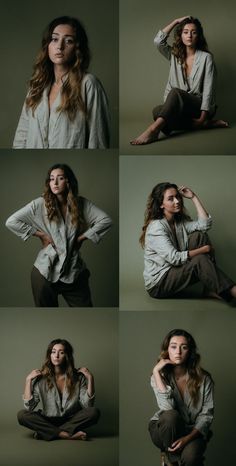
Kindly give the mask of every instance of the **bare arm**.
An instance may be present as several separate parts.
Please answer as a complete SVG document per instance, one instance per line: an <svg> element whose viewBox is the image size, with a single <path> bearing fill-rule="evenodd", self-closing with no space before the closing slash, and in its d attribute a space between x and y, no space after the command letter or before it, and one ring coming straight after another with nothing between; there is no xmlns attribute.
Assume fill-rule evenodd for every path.
<svg viewBox="0 0 236 466"><path fill-rule="evenodd" d="M153 369L153 374L156 386L158 390L162 392L166 392L167 387L166 386L165 382L164 382L162 377L161 374L162 369L168 364L174 364L168 359L161 359L156 365Z"/></svg>
<svg viewBox="0 0 236 466"><path fill-rule="evenodd" d="M95 386L93 374L87 369L87 368L83 367L79 369L78 372L83 374L85 377L87 381L87 393L90 398L91 398L94 396L95 392Z"/></svg>

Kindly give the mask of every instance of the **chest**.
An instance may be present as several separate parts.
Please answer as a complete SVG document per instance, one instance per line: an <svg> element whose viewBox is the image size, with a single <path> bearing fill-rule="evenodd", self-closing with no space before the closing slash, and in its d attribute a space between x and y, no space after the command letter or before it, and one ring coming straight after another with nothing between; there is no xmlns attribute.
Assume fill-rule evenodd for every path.
<svg viewBox="0 0 236 466"><path fill-rule="evenodd" d="M48 95L48 99L49 109L51 110L52 107L60 91L60 87L59 87L56 85L52 85L51 89L50 90Z"/></svg>
<svg viewBox="0 0 236 466"><path fill-rule="evenodd" d="M187 57L185 61L185 67L186 75L189 76L190 76L190 75L192 71L193 66L195 59L195 55L192 56L188 57Z"/></svg>
<svg viewBox="0 0 236 466"><path fill-rule="evenodd" d="M186 387L187 383L185 378L183 379L175 380L176 384L177 387L182 399L184 400L185 390L186 392Z"/></svg>
<svg viewBox="0 0 236 466"><path fill-rule="evenodd" d="M62 378L57 378L56 381L56 386L58 390L60 397L62 397L65 386L65 379L64 377Z"/></svg>

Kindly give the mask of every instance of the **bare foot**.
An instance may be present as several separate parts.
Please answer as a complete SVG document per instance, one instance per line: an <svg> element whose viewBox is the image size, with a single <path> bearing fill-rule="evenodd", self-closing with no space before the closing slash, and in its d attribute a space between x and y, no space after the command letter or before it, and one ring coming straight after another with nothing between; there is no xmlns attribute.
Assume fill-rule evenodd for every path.
<svg viewBox="0 0 236 466"><path fill-rule="evenodd" d="M139 136L130 142L131 145L143 145L155 142L159 139L158 138L160 130L157 130L155 124L152 124Z"/></svg>
<svg viewBox="0 0 236 466"><path fill-rule="evenodd" d="M206 129L217 128L225 128L229 127L229 123L223 120L219 119L217 120L209 120L205 122L204 126Z"/></svg>
<svg viewBox="0 0 236 466"><path fill-rule="evenodd" d="M77 432L73 435L70 437L70 439L75 440L83 440L83 441L87 440L87 435L86 433L82 431L79 431Z"/></svg>
<svg viewBox="0 0 236 466"><path fill-rule="evenodd" d="M62 431L58 434L58 436L59 438L65 440L67 440L71 438L68 432Z"/></svg>
<svg viewBox="0 0 236 466"><path fill-rule="evenodd" d="M216 293L212 291L204 290L203 293L203 298L211 298L215 299L222 300L221 296L220 296Z"/></svg>

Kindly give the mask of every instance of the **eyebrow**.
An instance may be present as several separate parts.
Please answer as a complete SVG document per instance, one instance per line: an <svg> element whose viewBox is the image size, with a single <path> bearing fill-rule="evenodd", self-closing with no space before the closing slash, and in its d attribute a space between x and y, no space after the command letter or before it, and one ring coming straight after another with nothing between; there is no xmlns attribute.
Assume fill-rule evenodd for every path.
<svg viewBox="0 0 236 466"><path fill-rule="evenodd" d="M76 35L68 34L63 35L62 33L63 37L70 37L74 38L75 36ZM53 32L52 35L56 35L58 36L61 34Z"/></svg>

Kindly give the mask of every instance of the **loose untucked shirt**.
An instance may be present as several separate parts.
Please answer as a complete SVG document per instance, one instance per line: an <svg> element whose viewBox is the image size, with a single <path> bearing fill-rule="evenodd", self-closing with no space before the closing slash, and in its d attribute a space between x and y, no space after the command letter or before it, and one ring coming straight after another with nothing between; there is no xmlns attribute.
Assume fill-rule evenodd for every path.
<svg viewBox="0 0 236 466"><path fill-rule="evenodd" d="M195 231L207 231L211 226L213 222L210 216L206 219L202 219L200 218L194 221L181 221L175 224L175 236L166 218L151 221L147 228L145 236L144 261L144 276L145 286L147 290L153 288L167 271L172 267L177 267L187 262L188 258L188 235Z"/></svg>
<svg viewBox="0 0 236 466"><path fill-rule="evenodd" d="M65 283L73 283L86 266L81 257L79 249L76 241L79 235L77 226L72 224L70 212L67 210L65 221L59 211L59 220L49 220L43 197L39 197L28 204L10 216L6 222L7 227L24 241L28 240L37 230L45 232L52 238L54 245L50 244L46 247L42 248L38 254L34 265L45 278L51 282L56 282L60 280ZM85 198L81 198L83 206L83 216L87 227L83 233L83 235L94 243L98 243L111 227L111 219L106 213Z"/></svg>
<svg viewBox="0 0 236 466"><path fill-rule="evenodd" d="M57 110L61 103L61 92L59 92L50 110L49 108L48 95L50 91L50 87L45 89L40 102L33 113L31 108L27 109L25 104L24 104L16 132L13 144L13 148L17 149L26 148L46 149L55 148L79 149L88 148L92 149L109 147L110 119L107 97L100 81L94 76L90 74L86 74L82 80L81 94L87 111L86 115L82 110L78 110L73 121L70 120L66 112L61 110Z"/></svg>
<svg viewBox="0 0 236 466"><path fill-rule="evenodd" d="M184 74L183 68L177 57L173 55L171 46L167 42L168 34L160 30L155 37L154 42L158 49L163 55L166 58L170 61L170 71L164 95L164 101L166 100L167 96L172 88L178 88L184 90L189 93L200 97L201 101L201 110L209 112L210 114L214 114L216 107L215 95L216 81L216 70L213 57L211 53L196 49L194 60L191 72L187 80Z"/></svg>
<svg viewBox="0 0 236 466"><path fill-rule="evenodd" d="M196 429L206 438L211 424L213 420L214 409L213 392L214 385L210 376L206 373L199 388L199 398L197 404L194 405L187 388L186 388L183 399L181 395L174 379L175 378L171 376L170 385L167 385L165 392L161 392L156 386L154 376L151 377L151 385L153 389L159 409L152 418L152 420L158 420L162 412L173 409L177 410L184 421L189 432L194 428Z"/></svg>
<svg viewBox="0 0 236 466"><path fill-rule="evenodd" d="M49 389L46 378L44 377L38 379L34 379L32 383L33 387L31 399L27 400L23 399L25 409L32 412L41 401L42 406L41 413L46 416L51 417L59 417L73 414L74 413L83 408L93 406L94 402L94 397L89 397L87 390L87 384L86 379L83 374L79 374L73 395L70 398L65 383L65 386L62 394L60 395L54 379L52 381L53 387Z"/></svg>

